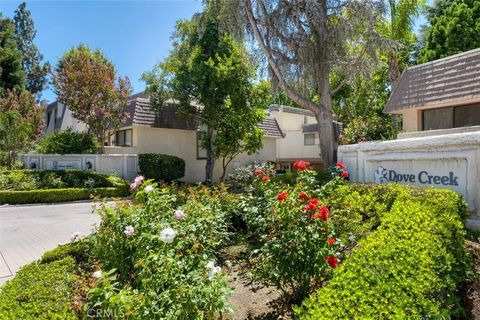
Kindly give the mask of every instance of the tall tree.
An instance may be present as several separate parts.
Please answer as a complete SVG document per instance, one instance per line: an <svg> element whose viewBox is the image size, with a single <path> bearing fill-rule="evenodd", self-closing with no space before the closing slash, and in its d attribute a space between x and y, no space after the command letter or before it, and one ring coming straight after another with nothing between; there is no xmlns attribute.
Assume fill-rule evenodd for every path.
<svg viewBox="0 0 480 320"><path fill-rule="evenodd" d="M15 37L18 48L22 55L22 67L25 73L25 85L27 90L33 94L36 94L40 92L45 88L47 80L46 76L49 71L50 67L48 63L42 65L43 56L37 47L34 43L36 32L33 20L32 20L30 11L26 7L26 3L22 2L17 8L13 19L15 27Z"/></svg>
<svg viewBox="0 0 480 320"><path fill-rule="evenodd" d="M476 0L446 0L442 1L436 1L427 11L427 19L429 24L426 29L426 35L423 41L424 45L420 53L419 63L423 63L480 47L480 25L478 21L480 20L480 1Z"/></svg>
<svg viewBox="0 0 480 320"><path fill-rule="evenodd" d="M21 63L22 59L22 54L18 51L14 31L14 23L9 19L3 18L0 12L0 97L8 90L15 89L20 90L24 88L24 74Z"/></svg>
<svg viewBox="0 0 480 320"><path fill-rule="evenodd" d="M73 117L85 123L91 133L95 135L100 146L102 154L104 152L104 145L110 134L114 132L126 118L125 108L131 91L130 83L127 77L117 77L114 65L98 50L92 50L83 44L66 52L59 61L53 76L54 86L58 101L64 104L71 110Z"/></svg>
<svg viewBox="0 0 480 320"><path fill-rule="evenodd" d="M242 0L243 10L248 21L248 25L259 47L264 54L279 86L294 103L313 112L319 125L321 156L325 167L334 163L334 138L332 108L332 97L340 88L359 75L372 71L371 66L377 63L376 55L382 41L375 27L381 19L383 12L381 3L376 1L304 0L290 1L268 0ZM330 81L333 72L341 73L344 78L332 89ZM293 85L301 79L311 90L304 93Z"/></svg>
<svg viewBox="0 0 480 320"><path fill-rule="evenodd" d="M36 104L34 96L26 90L18 91L14 90L7 90L0 102L0 150L6 154L7 161L7 167L11 169L15 161L17 152L23 150L28 150L32 143L39 138L43 127L43 113L39 106Z"/></svg>
<svg viewBox="0 0 480 320"><path fill-rule="evenodd" d="M387 0L388 11L387 18L381 28L384 33L385 37L393 42L387 53L389 71L388 78L393 91L399 80L402 70L408 62L408 56L415 41L415 36L413 30L414 19L419 15L420 11L426 4L426 0Z"/></svg>
<svg viewBox="0 0 480 320"><path fill-rule="evenodd" d="M231 35L221 32L217 20L213 19L201 20L202 16L198 16L190 21L182 21L177 24L174 48L170 56L153 71L144 76L148 86L148 90L152 95L159 108L167 97L171 97L178 102L178 112L197 119L199 125L205 127L205 133L202 138L202 144L208 154L205 169L205 181L209 184L213 179L213 171L216 159L223 158L222 162L224 170L228 164L238 153L243 152L253 153L262 147L262 132L257 126L264 114L255 104L256 99L252 83L255 75L254 69L249 62L249 58L244 49Z"/></svg>

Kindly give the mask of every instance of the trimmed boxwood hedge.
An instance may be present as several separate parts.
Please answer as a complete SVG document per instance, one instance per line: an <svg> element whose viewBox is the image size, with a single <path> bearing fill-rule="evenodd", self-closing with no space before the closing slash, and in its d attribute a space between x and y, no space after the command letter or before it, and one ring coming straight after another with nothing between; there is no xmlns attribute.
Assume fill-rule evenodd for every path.
<svg viewBox="0 0 480 320"><path fill-rule="evenodd" d="M148 179L152 179L158 181L164 181L168 182L176 180L184 177L185 173L185 162L183 159L173 156L162 154L148 153L146 154L139 154L139 165L140 171L143 176Z"/></svg>
<svg viewBox="0 0 480 320"><path fill-rule="evenodd" d="M465 206L460 196L449 190L419 189L391 185L387 187L373 187L378 196L375 202L388 199L387 204L379 217L380 225L367 236L360 240L354 250L334 273L333 278L314 295L303 302L296 312L300 319L449 319L461 311L456 294L459 283L466 278L468 261L463 249L464 234L462 218L465 214ZM352 192L367 194L368 188L361 186L356 189L352 186Z"/></svg>
<svg viewBox="0 0 480 320"><path fill-rule="evenodd" d="M98 188L113 187L119 184L126 183L121 178L114 176L110 176L92 171L74 170L6 170L0 172L0 190L25 190L48 189L77 188Z"/></svg>
<svg viewBox="0 0 480 320"><path fill-rule="evenodd" d="M70 256L63 259L46 264L42 264L35 262L25 266L20 270L12 280L6 282L0 289L0 319L44 320L59 320L78 319L71 307L71 295L74 277L74 261Z"/></svg>
<svg viewBox="0 0 480 320"><path fill-rule="evenodd" d="M130 194L127 181L115 176L109 176L90 171L72 170L13 170L0 172L0 179L4 179L0 187L8 186L8 189L0 190L0 204L21 204L62 202L89 199L94 196L99 197L124 197ZM27 187L31 185L33 189Z"/></svg>
<svg viewBox="0 0 480 320"><path fill-rule="evenodd" d="M94 196L103 198L106 197L123 197L129 195L129 190L125 187L112 187L108 188L98 188L94 189L76 188L54 189L19 191L0 191L0 204L21 204L44 203L48 203L63 202L89 199Z"/></svg>

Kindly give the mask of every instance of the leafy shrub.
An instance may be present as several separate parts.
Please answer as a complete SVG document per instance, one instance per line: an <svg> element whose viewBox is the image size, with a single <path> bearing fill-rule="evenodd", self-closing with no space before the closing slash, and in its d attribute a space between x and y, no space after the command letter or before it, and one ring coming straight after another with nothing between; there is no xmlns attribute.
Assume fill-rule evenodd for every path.
<svg viewBox="0 0 480 320"><path fill-rule="evenodd" d="M89 154L94 153L100 148L94 136L88 133L81 133L73 131L72 128L68 128L64 131L57 131L43 137L39 142L37 148L37 152L47 154Z"/></svg>
<svg viewBox="0 0 480 320"><path fill-rule="evenodd" d="M89 238L81 239L83 240L68 243L59 246L51 250L44 253L41 258L40 263L50 263L54 261L61 260L67 257L74 258L77 264L83 263L89 261L91 256L90 252L91 248L91 242Z"/></svg>
<svg viewBox="0 0 480 320"><path fill-rule="evenodd" d="M424 319L429 318L446 319L458 313L458 300L455 295L458 283L464 279L466 274L466 259L463 247L463 229L461 217L465 215L465 206L460 196L449 190L419 189L391 185L373 187L379 199L364 199L362 203L367 206L367 200L373 200L378 203L370 208L379 208L383 199L389 199L378 218L380 223L377 229L361 240L342 266L335 271L333 277L324 288L319 289L316 294L307 299L296 312L301 319ZM366 186L353 186L349 191L365 193ZM344 204L352 199L348 196L341 195ZM355 206L358 202L353 202L350 206Z"/></svg>
<svg viewBox="0 0 480 320"><path fill-rule="evenodd" d="M70 307L71 303L70 296L73 278L74 262L72 258L68 257L64 259L45 264L32 263L24 267L16 274L15 278L5 283L0 289L0 319L15 319L32 320L36 319L53 320L78 319Z"/></svg>
<svg viewBox="0 0 480 320"><path fill-rule="evenodd" d="M273 175L275 171L273 165L269 163L265 162L253 162L253 163L240 167L233 169L229 175L227 180L233 184L239 186L243 186L252 184L256 176L255 173L258 170L264 171L269 175Z"/></svg>
<svg viewBox="0 0 480 320"><path fill-rule="evenodd" d="M10 170L10 171L0 171L0 190L25 190L48 189L71 188L92 188L113 187L122 185L126 185L126 181L118 177L113 176L109 176L91 171L73 170Z"/></svg>
<svg viewBox="0 0 480 320"><path fill-rule="evenodd" d="M251 232L253 231L260 245L258 249L252 252L253 264L254 268L253 272L257 279L268 285L274 285L283 291L291 293L295 299L300 299L307 295L317 284L329 274L331 268L336 267L339 262L338 255L339 241L336 237L334 224L331 219L328 200L317 187L316 172L302 168L299 172L295 185L278 184L265 179L265 174L258 172L254 189L251 194L245 194L243 207L246 215L245 220Z"/></svg>
<svg viewBox="0 0 480 320"><path fill-rule="evenodd" d="M182 190L179 196L172 194L168 187L160 187L150 181L143 181L135 185L134 204L125 204L114 207L105 206L100 211L102 222L98 231L95 235L93 253L101 263L104 274L95 288L90 291L86 308L97 308L102 311L116 314L125 313L132 319L213 319L217 312L228 310L227 305L228 288L225 277L216 266L216 253L228 241L228 211L232 210L224 196L224 192L211 191L205 187L187 188Z"/></svg>
<svg viewBox="0 0 480 320"><path fill-rule="evenodd" d="M150 153L146 154L139 154L139 167L142 174L148 179L152 179L159 182L162 181L170 182L184 177L185 173L185 162L183 159L173 156L161 154Z"/></svg>
<svg viewBox="0 0 480 320"><path fill-rule="evenodd" d="M382 117L377 115L373 115L367 118L358 118L351 121L343 131L340 137L340 144L354 144L359 142L379 140L388 140L395 139L398 131L392 124L390 117Z"/></svg>

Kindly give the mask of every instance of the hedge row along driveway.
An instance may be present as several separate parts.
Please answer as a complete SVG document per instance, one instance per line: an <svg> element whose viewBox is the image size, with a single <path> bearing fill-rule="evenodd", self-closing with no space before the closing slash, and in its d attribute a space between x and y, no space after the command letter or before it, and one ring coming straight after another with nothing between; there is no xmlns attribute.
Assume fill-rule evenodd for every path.
<svg viewBox="0 0 480 320"><path fill-rule="evenodd" d="M121 197L129 195L128 183L123 179L113 176L109 176L90 171L70 170L13 170L0 172L0 204L13 204L44 203L63 202L89 199L94 196L97 197Z"/></svg>

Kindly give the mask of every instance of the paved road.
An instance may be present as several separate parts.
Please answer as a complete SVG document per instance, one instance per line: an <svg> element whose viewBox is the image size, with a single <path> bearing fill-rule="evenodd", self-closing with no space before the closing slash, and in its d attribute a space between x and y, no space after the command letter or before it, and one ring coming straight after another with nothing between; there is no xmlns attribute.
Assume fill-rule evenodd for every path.
<svg viewBox="0 0 480 320"><path fill-rule="evenodd" d="M52 249L61 244L69 242L73 233L78 231L84 235L90 233L93 225L98 224L100 220L99 216L93 213L92 204L88 202L80 202L76 203L44 205L22 206L0 206L0 285L12 277L19 269L22 266L40 258L44 252Z"/></svg>

